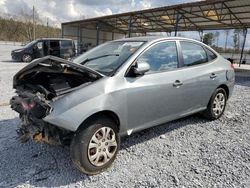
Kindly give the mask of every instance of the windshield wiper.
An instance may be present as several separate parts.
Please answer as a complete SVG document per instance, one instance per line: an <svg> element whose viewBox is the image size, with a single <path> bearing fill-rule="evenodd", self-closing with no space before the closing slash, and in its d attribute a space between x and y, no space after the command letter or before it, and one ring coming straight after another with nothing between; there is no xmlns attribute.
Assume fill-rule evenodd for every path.
<svg viewBox="0 0 250 188"><path fill-rule="evenodd" d="M82 62L79 64L85 64L87 62L97 59L109 56L119 56L119 54L107 54L103 55L91 58L87 58Z"/></svg>

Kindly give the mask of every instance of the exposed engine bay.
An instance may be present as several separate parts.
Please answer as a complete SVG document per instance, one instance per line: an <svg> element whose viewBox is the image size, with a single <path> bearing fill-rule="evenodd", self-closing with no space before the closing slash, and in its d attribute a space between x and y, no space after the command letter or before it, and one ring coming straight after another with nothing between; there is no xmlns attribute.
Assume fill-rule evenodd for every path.
<svg viewBox="0 0 250 188"><path fill-rule="evenodd" d="M17 131L20 137L21 142L27 142L30 138L35 141L44 141L51 144L67 144L67 142L70 138L72 134L71 132L55 126L43 121L43 118L53 110L50 104L61 97L81 87L84 87L101 78L102 75L86 67L58 58L52 56L48 56L34 61L18 72L14 77L13 82L13 86L16 90L17 96L15 96L10 100L11 108L17 112L18 112L21 120L21 126Z"/></svg>

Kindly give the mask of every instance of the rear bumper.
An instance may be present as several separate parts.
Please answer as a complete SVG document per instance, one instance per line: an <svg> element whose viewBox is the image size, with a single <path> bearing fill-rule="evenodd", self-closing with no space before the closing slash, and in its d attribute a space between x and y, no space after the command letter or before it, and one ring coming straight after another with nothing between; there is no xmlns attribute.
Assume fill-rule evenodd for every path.
<svg viewBox="0 0 250 188"><path fill-rule="evenodd" d="M235 73L236 72L232 71L230 77L227 77L227 84L226 84L229 90L228 98L230 98L232 95L235 83Z"/></svg>

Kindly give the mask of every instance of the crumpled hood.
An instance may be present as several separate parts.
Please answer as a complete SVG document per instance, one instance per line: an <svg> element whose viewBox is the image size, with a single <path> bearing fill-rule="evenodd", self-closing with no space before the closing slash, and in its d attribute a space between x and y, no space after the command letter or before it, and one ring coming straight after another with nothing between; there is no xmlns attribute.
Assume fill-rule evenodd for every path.
<svg viewBox="0 0 250 188"><path fill-rule="evenodd" d="M67 60L53 56L45 56L45 57L37 59L33 61L18 72L16 74L13 79L13 88L16 88L17 82L18 80L31 72L35 71L39 72L39 69L36 68L39 66L41 66L48 70L49 69L54 65L64 65L68 67L83 71L91 74L95 77L99 78L104 77L104 75L94 70L80 64L77 64ZM35 70L36 69L38 70Z"/></svg>

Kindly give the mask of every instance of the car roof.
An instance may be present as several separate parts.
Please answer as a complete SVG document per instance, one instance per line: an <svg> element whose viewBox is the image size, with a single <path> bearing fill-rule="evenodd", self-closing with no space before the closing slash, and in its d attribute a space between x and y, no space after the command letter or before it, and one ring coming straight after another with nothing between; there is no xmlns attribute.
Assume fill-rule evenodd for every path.
<svg viewBox="0 0 250 188"><path fill-rule="evenodd" d="M38 40L71 40L73 39L65 38L41 38Z"/></svg>
<svg viewBox="0 0 250 188"><path fill-rule="evenodd" d="M136 37L126 38L115 40L116 41L134 41L149 42L161 40L187 40L191 41L200 42L200 41L192 39L181 37L170 37L154 36L144 36L140 37Z"/></svg>
<svg viewBox="0 0 250 188"><path fill-rule="evenodd" d="M182 37L170 37L154 36L143 36L141 37L136 37L126 38L115 40L114 39L114 43L116 41L123 41L127 42L131 41L132 43L132 41L137 42L143 42L152 43L164 40L183 40L191 42L197 43L203 46L204 46L217 55L219 55L214 49L209 46L198 40Z"/></svg>

